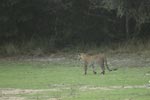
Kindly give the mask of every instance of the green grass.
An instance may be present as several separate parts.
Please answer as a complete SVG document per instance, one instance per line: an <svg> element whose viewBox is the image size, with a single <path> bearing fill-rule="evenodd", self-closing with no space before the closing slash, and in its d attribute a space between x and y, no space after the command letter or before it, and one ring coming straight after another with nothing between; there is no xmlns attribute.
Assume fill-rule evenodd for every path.
<svg viewBox="0 0 150 100"><path fill-rule="evenodd" d="M89 68L88 73L87 75L83 75L83 69L80 64L67 60L64 63L63 61L57 62L39 62L17 61L0 61L0 86L1 90L6 89L4 88L23 89L32 89L36 90L45 89L56 89L56 91L47 91L30 94L13 94L16 96L23 97L27 100L52 100L49 98L54 98L57 100L59 99L64 100L149 100L150 96L150 89L148 88L113 88L109 90L101 89L91 89L89 88L96 87L94 88L99 87L126 86L143 85L148 84L149 79L150 81L150 76L146 76L145 74L150 71L150 67L134 67L130 68L124 67L120 67L117 71L111 72L107 71L105 75L99 75L100 71L98 68L98 74L96 75L93 74L91 68ZM1 93L0 98L3 96ZM81 89L85 87L87 87L85 89Z"/></svg>

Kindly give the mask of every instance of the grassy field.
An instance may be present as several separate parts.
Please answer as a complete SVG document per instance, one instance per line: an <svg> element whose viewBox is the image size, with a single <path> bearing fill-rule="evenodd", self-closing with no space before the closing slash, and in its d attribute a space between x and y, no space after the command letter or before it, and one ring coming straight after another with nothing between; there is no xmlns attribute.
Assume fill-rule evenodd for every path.
<svg viewBox="0 0 150 100"><path fill-rule="evenodd" d="M150 96L149 79L150 81L150 67L130 67L122 66L124 67L119 67L117 71L109 72L107 70L105 75L99 75L100 71L97 67L97 70L98 74L94 75L92 72L92 68L89 68L88 73L87 75L83 75L83 70L82 66L78 61L70 60L62 59L64 60L50 61L49 62L43 61L10 61L4 60L0 61L0 100L149 100Z"/></svg>

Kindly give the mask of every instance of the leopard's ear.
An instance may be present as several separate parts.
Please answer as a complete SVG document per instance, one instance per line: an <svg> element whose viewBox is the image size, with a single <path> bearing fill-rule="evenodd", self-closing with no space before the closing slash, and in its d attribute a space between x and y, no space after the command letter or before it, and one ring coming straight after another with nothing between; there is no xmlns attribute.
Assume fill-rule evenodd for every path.
<svg viewBox="0 0 150 100"><path fill-rule="evenodd" d="M77 55L78 57L81 56L81 53L78 53Z"/></svg>
<svg viewBox="0 0 150 100"><path fill-rule="evenodd" d="M78 53L78 57L82 56L81 55L81 53Z"/></svg>
<svg viewBox="0 0 150 100"><path fill-rule="evenodd" d="M80 60L81 60L81 54L80 52L77 56L77 59Z"/></svg>

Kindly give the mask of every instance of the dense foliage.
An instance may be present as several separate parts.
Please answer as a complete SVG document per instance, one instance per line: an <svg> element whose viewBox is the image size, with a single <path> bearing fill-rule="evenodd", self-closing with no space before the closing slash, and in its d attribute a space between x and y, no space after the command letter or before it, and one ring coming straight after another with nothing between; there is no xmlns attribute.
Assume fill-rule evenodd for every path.
<svg viewBox="0 0 150 100"><path fill-rule="evenodd" d="M27 41L35 40L38 41L45 41L48 45L62 47L67 45L71 45L81 43L94 43L99 44L103 43L123 41L127 39L134 38L140 38L144 39L149 37L149 33L150 27L149 28L150 14L150 0L0 0L0 44L2 45L5 43L13 43L21 45Z"/></svg>

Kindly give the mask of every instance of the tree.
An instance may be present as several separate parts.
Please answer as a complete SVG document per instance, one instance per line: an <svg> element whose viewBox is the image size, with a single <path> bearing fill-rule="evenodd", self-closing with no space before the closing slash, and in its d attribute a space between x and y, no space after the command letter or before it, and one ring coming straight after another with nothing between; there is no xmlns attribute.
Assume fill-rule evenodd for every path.
<svg viewBox="0 0 150 100"><path fill-rule="evenodd" d="M102 9L102 7L108 10L115 10L117 11L117 15L121 17L125 16L125 21L126 19L125 23L126 35L127 38L131 38L135 37L141 33L139 33L141 29L141 24L145 23L150 21L150 0L105 0L101 1L95 0L90 0L92 1L94 5L93 7L97 7L95 8L101 7ZM129 28L130 20L133 19L134 19L136 23L134 28L134 32L132 33L130 33L130 26Z"/></svg>

